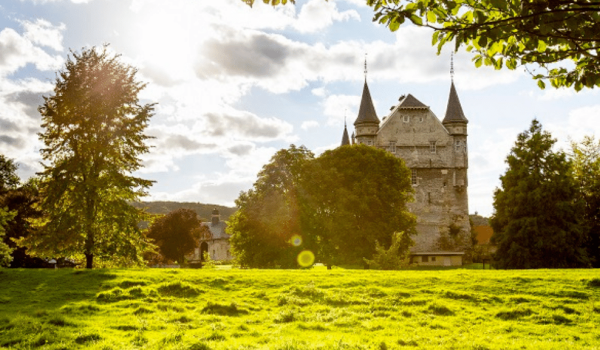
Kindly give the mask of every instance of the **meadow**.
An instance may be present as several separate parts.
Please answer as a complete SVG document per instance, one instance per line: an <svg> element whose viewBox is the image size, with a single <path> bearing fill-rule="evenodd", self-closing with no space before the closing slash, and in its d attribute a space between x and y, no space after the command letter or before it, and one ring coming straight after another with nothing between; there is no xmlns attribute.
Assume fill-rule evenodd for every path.
<svg viewBox="0 0 600 350"><path fill-rule="evenodd" d="M471 270L462 269L438 271L375 271L315 268L308 270L196 270L189 269L27 270L0 269L0 349L182 349L189 350L248 349L600 349L600 274L598 270L547 270L525 271Z"/></svg>

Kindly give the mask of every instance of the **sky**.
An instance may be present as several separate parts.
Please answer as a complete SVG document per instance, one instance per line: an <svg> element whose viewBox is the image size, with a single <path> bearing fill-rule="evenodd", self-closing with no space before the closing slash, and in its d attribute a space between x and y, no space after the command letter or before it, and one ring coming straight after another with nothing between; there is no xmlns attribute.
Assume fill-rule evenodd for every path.
<svg viewBox="0 0 600 350"><path fill-rule="evenodd" d="M257 174L275 152L292 144L305 146L317 155L340 145L345 117L351 134L362 94L365 54L368 62L367 79L378 117L384 117L402 94L410 93L425 104L442 120L444 115L450 88L450 49L444 49L439 56L431 43L432 31L407 24L393 33L383 26L372 22L373 12L364 0L297 0L296 5L269 7L258 0L252 9L239 0L7 0L0 3L0 153L19 163L18 175L24 180L41 170L38 133L42 131L37 107L52 93L57 71L61 70L70 52L105 44L124 62L138 68L138 80L149 84L140 94L141 103L158 103L146 134L153 136L150 153L143 156L144 167L136 175L155 181L146 200L188 201L233 206L240 192L251 188ZM493 213L493 193L506 169L505 159L520 132L528 128L535 117L557 140L556 149L568 150L570 141L580 141L584 135L597 135L600 130L600 106L598 90L540 89L523 68L513 71L474 67L470 55L463 50L454 55L454 80L463 109L469 121L469 212L488 216Z"/></svg>

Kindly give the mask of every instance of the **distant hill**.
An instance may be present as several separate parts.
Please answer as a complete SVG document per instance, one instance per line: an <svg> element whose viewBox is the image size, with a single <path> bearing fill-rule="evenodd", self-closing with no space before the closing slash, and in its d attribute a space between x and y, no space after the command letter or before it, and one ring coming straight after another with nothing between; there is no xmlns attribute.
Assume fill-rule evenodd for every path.
<svg viewBox="0 0 600 350"><path fill-rule="evenodd" d="M219 205L188 202L155 201L150 201L148 202L138 202L131 204L137 208L147 208L147 212L153 214L167 214L170 212L181 208L194 210L203 221L210 221L213 209L218 208L221 220L226 221L236 210L236 208L228 207Z"/></svg>

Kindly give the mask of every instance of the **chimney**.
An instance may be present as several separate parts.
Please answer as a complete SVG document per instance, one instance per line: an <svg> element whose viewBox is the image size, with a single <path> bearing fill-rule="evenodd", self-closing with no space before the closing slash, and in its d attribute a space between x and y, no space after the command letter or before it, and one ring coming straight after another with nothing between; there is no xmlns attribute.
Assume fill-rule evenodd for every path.
<svg viewBox="0 0 600 350"><path fill-rule="evenodd" d="M220 218L219 212L215 207L212 212L212 221L211 219L212 224L210 225L214 226L219 224Z"/></svg>

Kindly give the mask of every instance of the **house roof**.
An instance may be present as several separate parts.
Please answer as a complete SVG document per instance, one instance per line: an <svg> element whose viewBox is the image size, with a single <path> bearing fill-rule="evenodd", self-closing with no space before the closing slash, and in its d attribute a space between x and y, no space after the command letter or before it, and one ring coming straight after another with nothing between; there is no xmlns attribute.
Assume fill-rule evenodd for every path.
<svg viewBox="0 0 600 350"><path fill-rule="evenodd" d="M344 130L341 144L342 146L346 145L350 145L350 142L346 125L344 125Z"/></svg>
<svg viewBox="0 0 600 350"><path fill-rule="evenodd" d="M207 226L211 234L213 240L220 239L229 239L230 235L229 235L224 231L227 226L225 222L219 221L218 223L214 224L211 222L202 222L202 226Z"/></svg>
<svg viewBox="0 0 600 350"><path fill-rule="evenodd" d="M452 81L450 92L446 113L443 123L453 123L457 122L464 123L468 123L468 121L464 114L453 82Z"/></svg>
<svg viewBox="0 0 600 350"><path fill-rule="evenodd" d="M427 109L428 107L409 93L403 98L400 101L398 108L403 109L419 109L423 108Z"/></svg>
<svg viewBox="0 0 600 350"><path fill-rule="evenodd" d="M368 86L366 80L365 80L361 102L358 115L356 120L354 123L355 126L364 123L375 123L379 124L379 120L376 114L373 104Z"/></svg>
<svg viewBox="0 0 600 350"><path fill-rule="evenodd" d="M490 242L490 240L493 234L493 230L491 226L486 225L483 225L479 226L474 226L473 228L476 234L477 241L479 245L483 245L491 243Z"/></svg>

